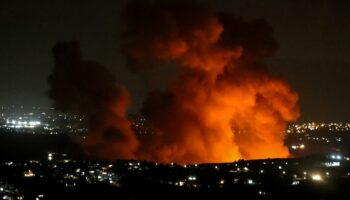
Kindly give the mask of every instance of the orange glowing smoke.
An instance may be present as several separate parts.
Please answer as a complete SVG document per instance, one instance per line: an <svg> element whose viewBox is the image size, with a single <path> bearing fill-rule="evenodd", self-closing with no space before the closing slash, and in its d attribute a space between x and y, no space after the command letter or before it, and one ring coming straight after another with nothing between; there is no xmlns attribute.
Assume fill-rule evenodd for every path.
<svg viewBox="0 0 350 200"><path fill-rule="evenodd" d="M165 90L151 92L142 107L142 113L156 129L155 133L139 137L131 130L130 123L125 114L129 104L129 94L123 87L116 85L116 80L105 67L94 61L82 60L79 48L75 42L59 44L54 48L55 68L49 79L51 87L50 94L57 109L86 115L89 132L82 144L87 153L95 158L110 159L142 159L161 162L196 163L213 162L229 162L239 159L250 159L280 157L289 157L289 151L284 145L283 132L288 122L296 120L299 115L298 96L283 79L269 73L265 64L267 58L273 55L278 46L272 35L272 28L263 20L245 21L240 18L220 13L212 14L205 8L191 1L146 1L139 0L130 2L123 13L125 31L123 35L123 50L127 57L129 67L140 75L145 71L167 66L177 66L178 74L170 81Z"/></svg>
<svg viewBox="0 0 350 200"><path fill-rule="evenodd" d="M155 66L166 66L170 63L179 65L179 74L168 86L165 91L155 91L150 94L143 107L142 112L157 130L157 134L150 135L140 141L140 146L136 155L140 159L164 162L194 163L203 162L228 162L240 159L250 159L274 157L289 157L289 151L284 145L284 135L282 134L287 122L295 120L299 116L298 97L285 81L270 74L264 63L265 59L273 54L278 46L271 36L273 31L268 24L262 20L246 22L241 19L222 14L212 14L194 3L153 1L153 3L135 1L129 5L124 14L127 28L124 37L125 41L124 48L131 67L137 72Z"/></svg>

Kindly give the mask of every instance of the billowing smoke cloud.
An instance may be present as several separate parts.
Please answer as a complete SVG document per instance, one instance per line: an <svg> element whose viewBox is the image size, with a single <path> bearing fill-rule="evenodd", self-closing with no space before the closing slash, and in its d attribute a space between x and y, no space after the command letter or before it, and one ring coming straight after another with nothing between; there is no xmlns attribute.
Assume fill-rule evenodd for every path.
<svg viewBox="0 0 350 200"><path fill-rule="evenodd" d="M138 142L135 135L130 128L130 123L125 116L126 109L129 104L129 95L126 89L117 85L115 79L104 66L94 61L86 60L82 60L79 46L77 42L72 42L68 43L60 43L55 46L53 50L55 62L54 71L49 77L49 81L51 88L49 92L50 97L54 100L54 106L59 110L78 114L85 115L87 119L87 126L89 130L86 140L82 141L82 145L89 157L101 159L128 159L135 158L134 154L138 146Z"/></svg>
<svg viewBox="0 0 350 200"><path fill-rule="evenodd" d="M130 123L125 116L129 101L129 94L123 87L117 86L114 78L105 67L94 61L82 60L79 47L75 42L58 44L54 47L55 65L54 71L49 79L51 86L50 95L54 101L55 107L61 110L85 115L88 120L89 132L83 146L90 155L104 159L143 159L161 162L195 163L204 162L228 162L240 159L283 157L289 156L288 150L284 145L284 137L283 132L288 122L296 120L299 115L298 96L284 80L269 73L265 64L266 59L274 54L279 46L272 37L272 29L264 20L245 21L241 18L220 13L214 14L204 7L198 5L192 1L144 1L138 0L129 2L124 12L125 30L123 34L123 50L127 57L130 69L139 74L168 66L178 66L178 73L165 90L151 92L143 105L142 112L155 129L155 133L138 137L130 128Z"/></svg>
<svg viewBox="0 0 350 200"><path fill-rule="evenodd" d="M138 158L156 161L189 163L200 162L228 162L239 159L249 159L273 157L289 157L288 149L284 145L284 135L282 134L287 122L295 120L299 115L298 96L284 80L269 73L264 63L269 56L273 55L278 46L272 36L272 29L264 20L256 20L247 22L240 18L224 14L215 14L191 1L133 1L127 7L123 15L125 22L124 42L123 49L127 56L129 65L132 70L141 74L151 68L157 68L175 64L179 66L179 74L167 87L165 91L153 91L143 105L142 111L144 115L158 131L154 134L146 137L141 141L137 154Z"/></svg>

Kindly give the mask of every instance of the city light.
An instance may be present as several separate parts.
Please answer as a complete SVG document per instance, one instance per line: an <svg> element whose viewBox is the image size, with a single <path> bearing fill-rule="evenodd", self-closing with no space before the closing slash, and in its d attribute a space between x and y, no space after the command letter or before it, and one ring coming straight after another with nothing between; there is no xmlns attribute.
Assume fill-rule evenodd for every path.
<svg viewBox="0 0 350 200"><path fill-rule="evenodd" d="M323 163L324 166L329 167L339 167L340 166L340 162L339 161L335 161L333 162L327 162Z"/></svg>
<svg viewBox="0 0 350 200"><path fill-rule="evenodd" d="M28 133L37 134L35 133L45 134L56 135L63 132L70 133L86 133L87 129L84 124L84 118L83 116L63 114L55 111L54 109L43 109L46 111L42 113L41 109L36 108L32 108L32 112L28 112L21 105L20 108L12 107L6 108L2 107L2 111L0 115L0 129L7 132L16 133Z"/></svg>
<svg viewBox="0 0 350 200"><path fill-rule="evenodd" d="M331 157L331 159L338 160L342 160L342 156L338 154L333 154L329 157Z"/></svg>
<svg viewBox="0 0 350 200"><path fill-rule="evenodd" d="M182 186L180 187L184 186L185 182L181 181L179 181L179 186Z"/></svg>
<svg viewBox="0 0 350 200"><path fill-rule="evenodd" d="M296 180L294 180L291 185L299 185L300 183L300 181Z"/></svg>
<svg viewBox="0 0 350 200"><path fill-rule="evenodd" d="M0 4L0 81L0 200L92 199L131 200L183 199L302 200L317 200L350 199L350 1L324 1L198 0L119 0L63 1L2 0Z"/></svg>
<svg viewBox="0 0 350 200"><path fill-rule="evenodd" d="M188 179L190 181L195 181L197 178L194 176L189 176Z"/></svg>
<svg viewBox="0 0 350 200"><path fill-rule="evenodd" d="M67 163L78 163L79 161L72 159L66 154L62 154L54 152L47 152L47 158L51 157L50 162L38 160L29 160L24 163L20 163L12 160L10 165L6 162L0 163L4 166L15 169L19 166L25 167L20 172L27 181L36 180L51 180L64 187L71 188L80 187L85 184L93 185L102 183L114 187L119 187L127 183L127 177L131 175L132 181L136 169L141 171L147 168L146 173L139 173L142 179L150 181L154 183L171 185L185 188L191 190L195 188L207 189L214 188L227 188L245 185L248 187L255 185L259 186L255 191L260 195L265 194L270 196L270 192L265 192L265 185L270 183L260 177L265 176L276 176L282 186L291 186L296 189L300 187L305 187L301 184L309 181L318 182L325 182L325 177L336 180L340 178L343 180L346 174L349 178L349 172L343 172L332 173L324 163L324 158L331 159L331 154L327 154L322 158L315 157L317 164L314 168L310 168L309 160L297 158L293 158L270 160L240 161L232 163L212 164L207 164L199 165L195 168L188 164L186 169L183 165L175 164L177 163L157 165L151 162L135 161L101 162L97 161L83 162L79 164L67 165L66 159L71 161ZM197 173L201 174L204 170L208 170L204 178L198 178ZM178 170L186 172L187 176L183 177L181 174L175 175ZM238 168L241 165L241 170L232 170L232 167ZM1 190L5 191L6 189L0 182ZM154 173L147 173L150 168ZM344 159L344 165L349 162ZM36 177L31 180L30 177ZM270 165L273 161L274 165ZM253 191L256 188L252 187ZM38 198L42 199L36 194Z"/></svg>
<svg viewBox="0 0 350 200"><path fill-rule="evenodd" d="M9 121L11 120L6 120L5 128L6 127L19 129L24 128L30 128L32 129L37 127L41 125L41 122L39 121L27 121L13 120Z"/></svg>
<svg viewBox="0 0 350 200"><path fill-rule="evenodd" d="M128 172L141 172L148 169L168 166L169 170L182 168L180 169L186 171L187 177L173 177L174 179L165 176L156 180L163 184L176 185L174 186L189 188L201 187L210 188L217 186L219 188L242 184L247 185L259 185L259 187L264 184L261 180L259 176L269 176L275 173L279 178L291 180L285 183L296 188L306 181L323 182L327 178L335 178L339 176L344 177L343 175L332 172L340 166L349 166L345 163L350 161L349 156L335 148L329 153L324 153L324 158L320 160L317 170L301 166L301 161L291 159L281 160L275 159L256 161L243 161L225 164L217 163L210 165L209 169L214 171L219 174L214 178L215 182L209 183L201 182L207 178L199 179L196 175L196 170L201 170L205 168L206 164L181 164L172 162L168 165L156 163L146 167L141 161L135 160L131 160L125 161L125 171L119 172L121 165L116 163L99 163L99 162L88 164L89 167L81 165L70 172L60 172L69 163L77 163L74 159L69 158L67 154L61 154L54 152L47 152L46 162L56 175L62 173L58 181L65 187L77 187L83 182L90 184L104 183L114 187L121 186L120 178L125 177ZM4 115L3 123L0 128L18 131L26 130L50 133L54 130L55 122L59 120L52 113L47 112L40 118L37 113L33 112L22 116L9 117ZM288 145L291 152L303 153L312 150L313 145L306 142L309 140L323 142L331 141L331 137L310 135L306 132L302 140L297 140ZM33 180L46 178L51 175L40 173L37 168L30 165L43 166L43 161L31 159L27 161L25 169L20 172L23 178L28 180ZM15 167L19 164L13 161L2 162L4 166L11 167ZM146 119L142 119L136 126L140 128L145 124ZM310 172L319 170L319 168L323 168L322 174ZM67 118L71 119L69 115L59 114L63 119ZM268 194L262 190L257 190L259 195ZM69 130L73 131L75 126L68 124ZM339 142L339 136L335 136L334 141ZM6 190L5 187L1 187L0 192ZM230 173L230 176L225 177L224 173ZM295 166L298 171L292 171ZM341 142L347 141L344 138ZM350 174L345 174L348 178ZM36 194L38 199L42 199ZM50 121L44 121L50 118ZM23 196L19 195L19 199ZM35 127L29 129L28 127ZM36 177L32 179L29 177ZM313 129L314 131L319 129Z"/></svg>
<svg viewBox="0 0 350 200"><path fill-rule="evenodd" d="M299 145L296 144L294 145L292 145L290 146L292 150L304 150L305 148L305 144L297 144Z"/></svg>
<svg viewBox="0 0 350 200"><path fill-rule="evenodd" d="M286 132L289 134L297 134L304 133L308 131L314 131L324 129L324 130L335 131L349 131L350 129L350 123L344 123L340 122L336 123L335 122L331 123L324 123L308 122L310 123L296 124L292 124L288 127Z"/></svg>
<svg viewBox="0 0 350 200"><path fill-rule="evenodd" d="M33 177L36 175L30 170L31 169L27 170L23 173L24 177Z"/></svg>
<svg viewBox="0 0 350 200"><path fill-rule="evenodd" d="M311 177L313 181L322 181L323 180L321 175L319 174L313 174Z"/></svg>
<svg viewBox="0 0 350 200"><path fill-rule="evenodd" d="M53 153L48 153L48 160L51 161L52 159Z"/></svg>

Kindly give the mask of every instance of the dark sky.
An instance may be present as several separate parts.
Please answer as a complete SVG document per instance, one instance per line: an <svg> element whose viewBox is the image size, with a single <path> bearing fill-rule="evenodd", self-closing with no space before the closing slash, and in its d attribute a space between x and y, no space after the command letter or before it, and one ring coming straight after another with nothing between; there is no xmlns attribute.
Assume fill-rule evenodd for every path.
<svg viewBox="0 0 350 200"><path fill-rule="evenodd" d="M125 85L131 91L134 104L132 110L136 112L147 92L152 88L157 87L168 78L169 74L164 72L159 74L159 80L145 78L129 73L126 69L123 56L119 53L120 35L122 28L120 20L120 11L125 4L126 0L118 1L66 1L62 0L38 1L24 1L13 0L0 2L0 105L50 106L50 102L45 93L48 89L47 78L53 67L51 48L57 41L79 40L82 48L84 58L94 59L107 66L112 70L120 83ZM349 121L350 89L350 3L346 1L322 0L271 0L267 1L255 0L236 1L232 0L204 0L212 9L233 13L247 19L264 18L273 26L276 38L280 45L280 49L270 61L270 68L272 72L284 76L299 94L302 114L300 121Z"/></svg>

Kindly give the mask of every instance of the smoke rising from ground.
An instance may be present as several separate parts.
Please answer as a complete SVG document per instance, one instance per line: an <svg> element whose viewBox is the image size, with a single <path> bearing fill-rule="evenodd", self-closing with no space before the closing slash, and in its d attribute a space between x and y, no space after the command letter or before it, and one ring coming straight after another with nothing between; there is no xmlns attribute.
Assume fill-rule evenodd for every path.
<svg viewBox="0 0 350 200"><path fill-rule="evenodd" d="M123 42L122 49L127 58L129 69L142 76L144 72L150 72L170 65L178 68L178 75L167 85L165 90L151 92L142 107L142 113L155 129L155 134L139 137L130 128L130 123L125 115L129 102L129 95L125 88L117 86L114 78L105 67L93 61L82 60L77 43L65 43L56 45L54 49L55 68L49 80L51 86L50 95L58 109L87 115L89 130L88 138L83 144L88 153L103 159L142 159L161 162L196 163L205 162L229 162L239 159L252 159L274 157L289 157L289 151L284 145L283 132L288 122L296 120L299 116L298 95L283 79L269 73L266 64L266 59L273 55L278 48L278 43L272 38L272 27L263 20L246 21L241 18L222 13L214 13L193 1L156 1L130 1L122 15L124 22Z"/></svg>
<svg viewBox="0 0 350 200"><path fill-rule="evenodd" d="M169 63L174 63L178 65L180 72L176 79L168 85L166 91L155 91L150 94L143 107L142 111L145 117L160 131L156 134L149 136L148 140L142 143L137 155L141 158L166 162L228 162L239 159L251 159L273 157L285 157L289 156L288 148L284 146L284 137L282 133L287 123L296 119L299 115L298 96L285 81L270 74L265 65L265 59L274 54L278 46L272 35L272 28L263 20L258 20L247 22L240 18L221 13L211 13L205 8L192 1L165 2L161 1L133 1L127 8L123 16L126 24L123 49L127 56L131 69L140 73L151 68L165 67Z"/></svg>
<svg viewBox="0 0 350 200"><path fill-rule="evenodd" d="M129 121L124 115L129 104L129 95L127 90L123 87L117 85L114 77L104 66L94 61L86 60L82 60L79 46L77 42L70 42L68 43L59 43L53 49L55 64L53 73L49 76L49 81L51 88L48 95L54 100L54 107L62 111L85 115L87 119L87 125L89 132L85 140L81 142L88 156L101 159L129 159L134 158L134 153L139 145L135 135L131 130Z"/></svg>

